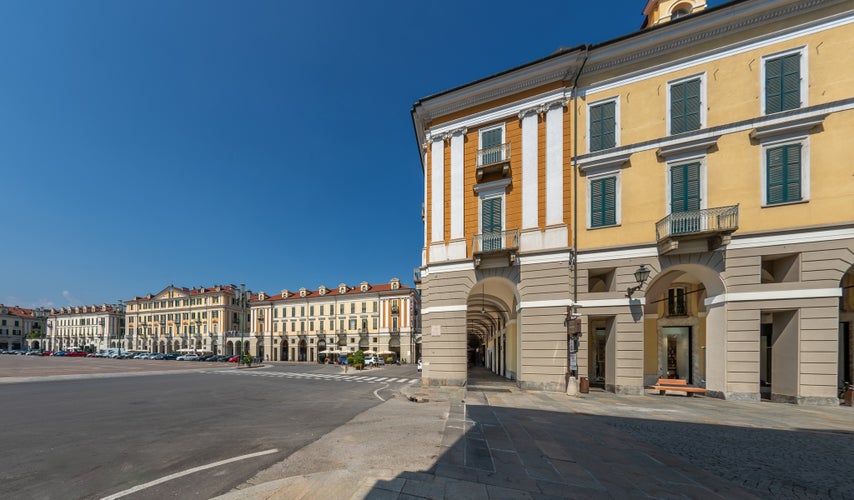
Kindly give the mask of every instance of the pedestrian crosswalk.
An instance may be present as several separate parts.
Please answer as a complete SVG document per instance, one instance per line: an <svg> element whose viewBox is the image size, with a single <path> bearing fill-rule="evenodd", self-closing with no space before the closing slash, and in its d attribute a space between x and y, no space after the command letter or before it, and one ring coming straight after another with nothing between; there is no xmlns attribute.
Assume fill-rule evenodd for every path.
<svg viewBox="0 0 854 500"><path fill-rule="evenodd" d="M305 379L335 381L365 383L370 384L388 384L392 383L407 384L413 384L421 381L417 378L386 377L376 376L366 376L351 374L334 374L312 373L286 372L254 370L211 370L204 372L210 374L233 375L250 376L268 378L282 378Z"/></svg>

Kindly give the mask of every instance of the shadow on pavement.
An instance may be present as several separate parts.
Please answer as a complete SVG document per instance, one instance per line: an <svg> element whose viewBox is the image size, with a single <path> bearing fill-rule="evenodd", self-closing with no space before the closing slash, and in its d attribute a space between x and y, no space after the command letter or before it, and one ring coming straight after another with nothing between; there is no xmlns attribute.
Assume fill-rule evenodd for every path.
<svg viewBox="0 0 854 500"><path fill-rule="evenodd" d="M452 402L443 442L444 452L429 470L401 473L393 479L376 481L366 494L365 498L589 498L593 497L769 498L774 497L851 498L854 457L854 433L844 431L786 430L583 414L489 406L487 391L467 391L466 403Z"/></svg>

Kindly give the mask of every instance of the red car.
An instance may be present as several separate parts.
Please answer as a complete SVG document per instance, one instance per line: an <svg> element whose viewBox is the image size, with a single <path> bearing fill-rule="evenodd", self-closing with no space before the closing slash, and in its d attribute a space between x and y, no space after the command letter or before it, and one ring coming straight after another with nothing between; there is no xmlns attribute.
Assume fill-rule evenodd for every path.
<svg viewBox="0 0 854 500"><path fill-rule="evenodd" d="M239 360L239 356L233 356L228 359L229 364L230 363L237 363Z"/></svg>
<svg viewBox="0 0 854 500"><path fill-rule="evenodd" d="M67 352L66 356L71 357L86 357L87 353L84 351L69 351L71 352Z"/></svg>
<svg viewBox="0 0 854 500"><path fill-rule="evenodd" d="M48 350L42 352L42 356L50 356L54 353L52 351Z"/></svg>

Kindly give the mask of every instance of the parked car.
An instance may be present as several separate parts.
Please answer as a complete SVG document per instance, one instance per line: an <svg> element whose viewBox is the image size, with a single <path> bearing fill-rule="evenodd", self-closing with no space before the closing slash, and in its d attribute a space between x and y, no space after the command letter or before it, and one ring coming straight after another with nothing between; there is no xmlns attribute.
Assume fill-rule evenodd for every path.
<svg viewBox="0 0 854 500"><path fill-rule="evenodd" d="M235 355L228 358L228 362L231 363L237 363L239 360L239 356Z"/></svg>
<svg viewBox="0 0 854 500"><path fill-rule="evenodd" d="M159 354L163 357L162 358L158 358L156 359L171 360L177 360L180 355L177 353L169 353L167 354Z"/></svg>
<svg viewBox="0 0 854 500"><path fill-rule="evenodd" d="M417 371L420 372L422 371L422 359L418 359L417 362Z"/></svg>
<svg viewBox="0 0 854 500"><path fill-rule="evenodd" d="M377 365L378 362L376 357L372 355L368 355L370 356L365 356L364 361L364 365L365 367L369 367Z"/></svg>
<svg viewBox="0 0 854 500"><path fill-rule="evenodd" d="M184 361L195 361L199 359L199 356L195 354L189 353L187 354L181 355L176 358L177 360Z"/></svg>
<svg viewBox="0 0 854 500"><path fill-rule="evenodd" d="M87 353L84 351L71 351L66 353L67 358L68 357L86 357Z"/></svg>
<svg viewBox="0 0 854 500"><path fill-rule="evenodd" d="M61 351L57 351L53 353L52 352L52 356L65 356L67 353L65 351L59 350Z"/></svg>
<svg viewBox="0 0 854 500"><path fill-rule="evenodd" d="M49 356L53 355L53 351L47 350L43 351L42 352L42 356Z"/></svg>

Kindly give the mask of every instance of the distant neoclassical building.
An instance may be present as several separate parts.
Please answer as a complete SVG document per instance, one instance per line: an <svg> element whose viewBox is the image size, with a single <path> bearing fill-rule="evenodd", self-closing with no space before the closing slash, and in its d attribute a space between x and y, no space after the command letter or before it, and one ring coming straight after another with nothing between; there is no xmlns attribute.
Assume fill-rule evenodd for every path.
<svg viewBox="0 0 854 500"><path fill-rule="evenodd" d="M122 304L103 304L99 305L71 306L58 309L50 309L47 321L47 348L53 350L85 350L96 352L109 347L118 347L124 337L125 329L124 308ZM29 341L34 350L39 348L34 341Z"/></svg>
<svg viewBox="0 0 854 500"><path fill-rule="evenodd" d="M611 41L559 51L541 59L418 101L411 110L424 174L425 240L422 256L424 382L430 384L465 384L467 364L480 363L527 388L564 391L569 369L612 392L638 395L658 377L683 378L719 397L836 405L837 386L854 375L854 296L854 182L851 169L854 129L854 6L850 1L740 0L709 8L699 0L641 1L646 20L641 30ZM568 338L580 333L577 353Z"/></svg>
<svg viewBox="0 0 854 500"><path fill-rule="evenodd" d="M134 298L126 302L126 316L127 332L122 342L122 347L131 350L163 353L184 352L227 354L239 352L240 332L242 323L244 333L248 336L248 320L241 321L241 317L248 318L249 313L247 297L252 293L234 285L216 285L209 287L182 288L171 285L156 293Z"/></svg>
<svg viewBox="0 0 854 500"><path fill-rule="evenodd" d="M317 361L323 355L361 350L412 362L415 358L419 341L414 327L420 307L420 300L416 290L402 284L396 277L387 283L375 284L365 282L352 286L342 283L335 287L320 286L316 289L283 290L273 296L262 292L252 296L250 352L254 355L275 361Z"/></svg>

